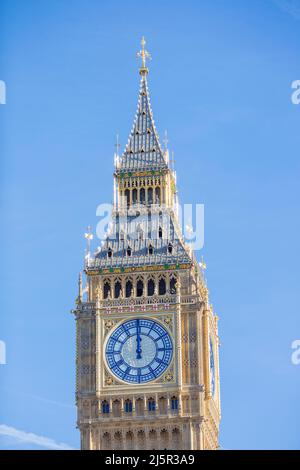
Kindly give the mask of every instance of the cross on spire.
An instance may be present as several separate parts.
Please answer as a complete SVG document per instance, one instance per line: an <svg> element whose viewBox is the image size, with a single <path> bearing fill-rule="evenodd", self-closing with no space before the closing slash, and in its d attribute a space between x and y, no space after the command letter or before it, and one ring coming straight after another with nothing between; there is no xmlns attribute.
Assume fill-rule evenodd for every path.
<svg viewBox="0 0 300 470"><path fill-rule="evenodd" d="M143 75L147 74L149 70L148 69L146 66L146 59L151 60L151 56L149 52L145 49L145 46L146 42L144 36L143 36L141 40L141 49L137 54L137 56L141 58L142 64L140 68L140 74Z"/></svg>

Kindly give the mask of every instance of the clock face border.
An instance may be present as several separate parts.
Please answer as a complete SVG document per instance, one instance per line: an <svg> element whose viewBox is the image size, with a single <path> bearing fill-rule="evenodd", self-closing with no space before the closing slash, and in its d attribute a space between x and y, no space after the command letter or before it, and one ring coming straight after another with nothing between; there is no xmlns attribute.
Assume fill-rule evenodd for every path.
<svg viewBox="0 0 300 470"><path fill-rule="evenodd" d="M114 379L127 386L135 385L136 386L148 386L157 382L168 371L173 364L175 355L174 340L172 333L162 322L161 320L156 317L144 317L133 316L133 317L120 319L109 332L106 336L103 346L103 355L104 363L106 367L107 371ZM108 343L115 331L119 328L124 324L135 320L148 321L158 325L168 336L171 346L171 354L168 363L164 369L156 376L148 380L140 381L130 381L122 378L116 374L109 364L107 358L106 352ZM124 360L122 355L123 362Z"/></svg>

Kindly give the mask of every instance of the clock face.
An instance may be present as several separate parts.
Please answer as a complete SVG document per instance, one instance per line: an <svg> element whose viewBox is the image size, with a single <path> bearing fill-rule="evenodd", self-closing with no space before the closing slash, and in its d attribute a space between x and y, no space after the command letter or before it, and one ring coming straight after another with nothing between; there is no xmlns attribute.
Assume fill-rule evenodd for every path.
<svg viewBox="0 0 300 470"><path fill-rule="evenodd" d="M172 340L164 327L156 321L149 319L134 319L126 321L117 327L108 338L105 350L106 361L112 373L123 381L130 383L146 383L159 377L169 366L172 358L173 352Z"/></svg>
<svg viewBox="0 0 300 470"><path fill-rule="evenodd" d="M210 340L210 380L211 392L213 396L215 392L215 366L214 359L213 344L211 338Z"/></svg>

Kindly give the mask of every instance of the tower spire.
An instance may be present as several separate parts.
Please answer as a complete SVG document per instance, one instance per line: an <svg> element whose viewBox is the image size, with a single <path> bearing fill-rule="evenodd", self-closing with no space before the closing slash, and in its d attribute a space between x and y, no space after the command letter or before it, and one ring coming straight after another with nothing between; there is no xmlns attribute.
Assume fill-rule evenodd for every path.
<svg viewBox="0 0 300 470"><path fill-rule="evenodd" d="M149 70L146 65L146 59L151 60L151 56L149 52L145 49L146 42L144 36L143 36L141 40L141 49L137 54L137 56L141 58L141 62L142 62L141 66L139 70L140 75L147 75L149 71Z"/></svg>

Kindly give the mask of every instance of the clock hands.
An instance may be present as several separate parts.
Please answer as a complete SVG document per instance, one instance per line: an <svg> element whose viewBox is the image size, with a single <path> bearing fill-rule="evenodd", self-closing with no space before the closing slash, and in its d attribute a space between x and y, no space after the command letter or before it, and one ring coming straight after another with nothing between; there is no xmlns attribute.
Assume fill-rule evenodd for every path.
<svg viewBox="0 0 300 470"><path fill-rule="evenodd" d="M136 322L136 332L137 338L136 340L137 344L136 355L136 359L141 359L142 357L141 353L142 355L141 343L142 339L140 335L140 328L139 319L137 319Z"/></svg>

